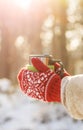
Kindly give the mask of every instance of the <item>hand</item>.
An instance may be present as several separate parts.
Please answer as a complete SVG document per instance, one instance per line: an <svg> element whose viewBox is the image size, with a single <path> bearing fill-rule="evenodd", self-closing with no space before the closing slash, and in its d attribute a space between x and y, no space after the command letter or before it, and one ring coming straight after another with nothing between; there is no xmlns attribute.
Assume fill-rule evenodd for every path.
<svg viewBox="0 0 83 130"><path fill-rule="evenodd" d="M54 65L55 69L55 73L58 74L61 78L61 79L65 77L66 76L70 76L70 75L65 69L63 66L62 61L61 63L57 62L55 62Z"/></svg>
<svg viewBox="0 0 83 130"><path fill-rule="evenodd" d="M32 63L34 67L39 71L37 72L33 72L29 70L28 70L25 68L20 71L18 75L18 80L21 88L23 92L27 94L28 96L41 100L51 102L61 102L60 90L61 88L60 83L61 85L61 79L59 75L52 71L37 58L32 58Z"/></svg>
<svg viewBox="0 0 83 130"><path fill-rule="evenodd" d="M70 74L66 71L62 62L61 61L61 60L51 58L49 63L50 65L54 65L54 69L55 73L59 75L61 78L61 79L65 77L65 76L69 76Z"/></svg>

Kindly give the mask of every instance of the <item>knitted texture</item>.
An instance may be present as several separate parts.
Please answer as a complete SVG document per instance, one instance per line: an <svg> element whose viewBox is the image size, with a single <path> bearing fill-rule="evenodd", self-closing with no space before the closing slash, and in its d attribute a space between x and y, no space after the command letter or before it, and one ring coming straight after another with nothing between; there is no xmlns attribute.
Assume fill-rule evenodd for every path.
<svg viewBox="0 0 83 130"><path fill-rule="evenodd" d="M61 80L60 76L56 74L56 73L52 71L37 58L33 58L32 61L32 62L34 66L38 71L39 72L33 72L29 70L25 69L23 69L19 72L18 77L19 83L21 88L23 92L27 94L28 96L41 100L51 102L61 102L60 95L60 88Z"/></svg>
<svg viewBox="0 0 83 130"><path fill-rule="evenodd" d="M66 76L70 76L70 75L65 69L64 67L62 70L60 64L56 62L54 65L55 69L55 73L59 75L61 78L61 79L65 77Z"/></svg>

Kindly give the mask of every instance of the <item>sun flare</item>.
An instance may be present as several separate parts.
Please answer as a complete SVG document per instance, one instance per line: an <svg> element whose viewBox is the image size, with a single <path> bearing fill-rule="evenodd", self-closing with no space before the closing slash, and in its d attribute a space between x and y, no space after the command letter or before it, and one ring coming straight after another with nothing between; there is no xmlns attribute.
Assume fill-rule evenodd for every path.
<svg viewBox="0 0 83 130"><path fill-rule="evenodd" d="M25 10L28 9L32 1L33 0L15 0L16 5Z"/></svg>

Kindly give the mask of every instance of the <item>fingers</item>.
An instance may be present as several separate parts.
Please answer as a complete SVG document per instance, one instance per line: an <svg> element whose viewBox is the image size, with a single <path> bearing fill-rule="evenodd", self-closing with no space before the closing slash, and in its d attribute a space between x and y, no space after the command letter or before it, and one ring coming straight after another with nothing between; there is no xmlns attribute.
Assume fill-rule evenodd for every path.
<svg viewBox="0 0 83 130"><path fill-rule="evenodd" d="M40 58L32 58L32 63L35 68L39 71L41 72L45 72L46 71L50 69L43 63L43 62L38 59Z"/></svg>
<svg viewBox="0 0 83 130"><path fill-rule="evenodd" d="M55 65L55 69L56 71L59 67L60 69L60 64L56 62L55 61L54 67Z"/></svg>
<svg viewBox="0 0 83 130"><path fill-rule="evenodd" d="M55 67L55 72L61 76L62 78L66 76L67 76L71 75L64 69L66 68L61 69L61 65L60 64L56 62L54 65Z"/></svg>
<svg viewBox="0 0 83 130"><path fill-rule="evenodd" d="M66 76L70 76L70 75L65 69L64 71L64 78Z"/></svg>
<svg viewBox="0 0 83 130"><path fill-rule="evenodd" d="M19 83L21 90L25 92L23 93L26 93L26 88L24 86L23 81L24 83L23 78L25 70L24 68L22 69L21 69L17 76L17 79Z"/></svg>
<svg viewBox="0 0 83 130"><path fill-rule="evenodd" d="M25 69L21 69L17 76L18 81L21 81L24 70Z"/></svg>

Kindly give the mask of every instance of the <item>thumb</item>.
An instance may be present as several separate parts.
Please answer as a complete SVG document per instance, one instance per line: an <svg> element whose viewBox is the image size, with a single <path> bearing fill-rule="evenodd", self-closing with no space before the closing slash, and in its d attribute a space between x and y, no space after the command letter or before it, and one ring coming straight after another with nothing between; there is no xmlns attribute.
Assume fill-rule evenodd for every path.
<svg viewBox="0 0 83 130"><path fill-rule="evenodd" d="M41 72L44 72L50 69L38 58L32 58L31 60L33 65L37 70Z"/></svg>

